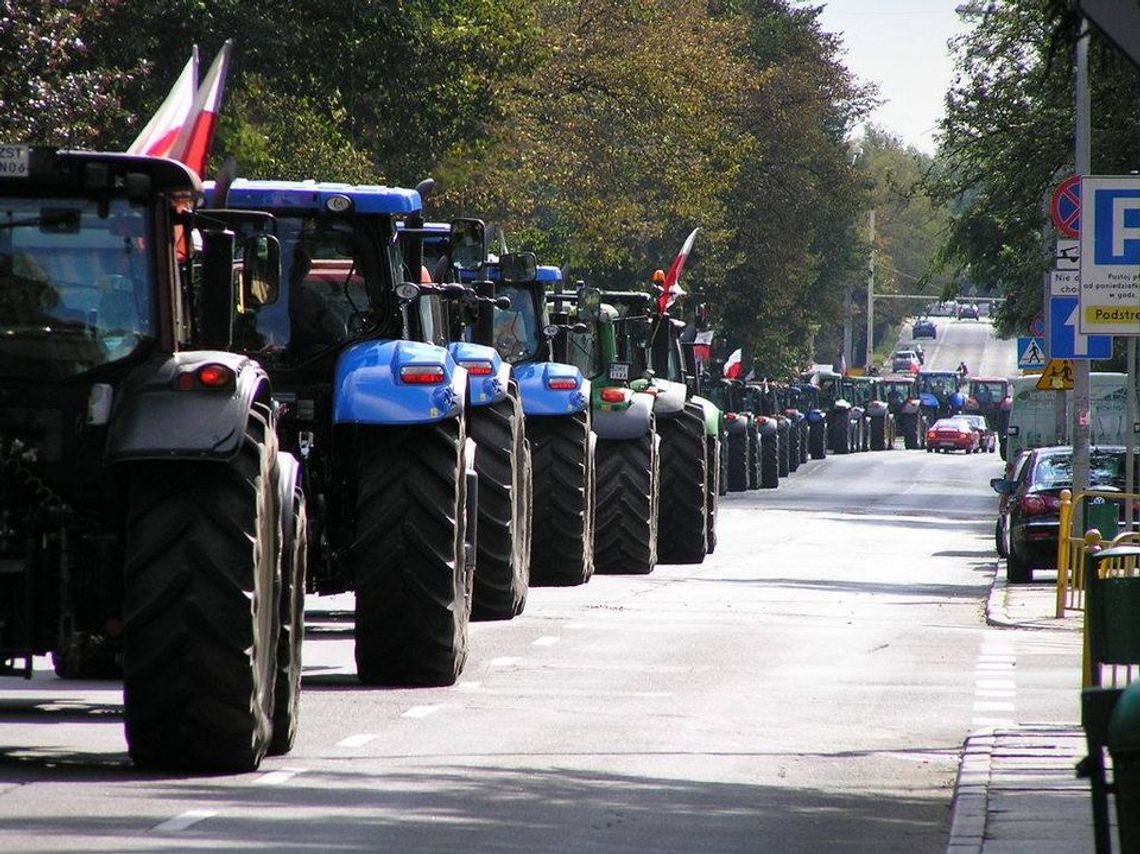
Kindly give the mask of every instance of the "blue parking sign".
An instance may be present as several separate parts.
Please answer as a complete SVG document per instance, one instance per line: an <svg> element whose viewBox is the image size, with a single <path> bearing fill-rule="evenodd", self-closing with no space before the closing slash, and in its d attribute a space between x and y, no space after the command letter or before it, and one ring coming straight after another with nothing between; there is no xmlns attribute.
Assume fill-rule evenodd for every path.
<svg viewBox="0 0 1140 854"><path fill-rule="evenodd" d="M1094 258L1097 265L1140 265L1140 190L1128 188L1113 189L1099 189L1094 194L1095 219Z"/></svg>

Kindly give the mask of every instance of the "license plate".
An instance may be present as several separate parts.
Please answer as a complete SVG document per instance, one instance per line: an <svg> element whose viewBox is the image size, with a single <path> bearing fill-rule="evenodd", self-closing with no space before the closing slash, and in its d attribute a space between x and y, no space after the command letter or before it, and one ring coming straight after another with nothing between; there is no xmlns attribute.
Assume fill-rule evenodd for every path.
<svg viewBox="0 0 1140 854"><path fill-rule="evenodd" d="M608 374L610 380L615 381L629 381L630 364L626 363L615 363L610 363Z"/></svg>
<svg viewBox="0 0 1140 854"><path fill-rule="evenodd" d="M30 149L26 146L8 145L0 145L0 178L26 178L29 174Z"/></svg>

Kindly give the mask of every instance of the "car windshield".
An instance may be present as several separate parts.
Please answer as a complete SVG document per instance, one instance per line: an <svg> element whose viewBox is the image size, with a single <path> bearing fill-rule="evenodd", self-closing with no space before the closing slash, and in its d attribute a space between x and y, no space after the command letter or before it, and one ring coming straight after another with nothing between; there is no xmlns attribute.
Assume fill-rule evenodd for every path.
<svg viewBox="0 0 1140 854"><path fill-rule="evenodd" d="M542 343L536 300L532 285L498 284L495 293L497 298L507 297L510 301L510 307L505 309L495 307L494 312L494 346L504 360L510 363L522 362L535 357L538 353Z"/></svg>
<svg viewBox="0 0 1140 854"><path fill-rule="evenodd" d="M42 198L13 198L0 200L0 374L49 380L70 378L136 353L155 333L146 209L116 198L102 204L85 199L53 198L48 206Z"/></svg>
<svg viewBox="0 0 1140 854"><path fill-rule="evenodd" d="M1032 489L1051 489L1070 488L1073 481L1072 467L1073 463L1071 453L1042 456L1038 461L1033 473ZM1124 464L1125 460L1123 452L1105 453L1094 452L1090 453L1089 484L1091 488L1104 487L1122 488L1124 482Z"/></svg>

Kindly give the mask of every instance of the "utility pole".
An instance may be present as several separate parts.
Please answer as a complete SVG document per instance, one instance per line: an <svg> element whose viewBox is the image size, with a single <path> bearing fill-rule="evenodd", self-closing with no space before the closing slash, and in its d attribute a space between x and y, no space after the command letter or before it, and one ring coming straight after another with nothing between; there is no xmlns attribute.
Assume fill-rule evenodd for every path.
<svg viewBox="0 0 1140 854"><path fill-rule="evenodd" d="M1073 494L1088 489L1090 458L1089 444L1090 436L1090 360L1080 359L1074 362L1075 369L1073 399L1073 428L1071 433L1073 453ZM1079 176L1088 176L1091 171L1090 136L1091 125L1088 68L1089 23L1082 17L1075 55L1075 170ZM1083 509L1079 503L1074 509L1078 524L1077 531L1084 531Z"/></svg>
<svg viewBox="0 0 1140 854"><path fill-rule="evenodd" d="M873 356L874 301L875 259L875 211L873 206L869 212L869 228L870 240L869 269L867 287L866 334L865 357L864 366L867 373L871 371Z"/></svg>

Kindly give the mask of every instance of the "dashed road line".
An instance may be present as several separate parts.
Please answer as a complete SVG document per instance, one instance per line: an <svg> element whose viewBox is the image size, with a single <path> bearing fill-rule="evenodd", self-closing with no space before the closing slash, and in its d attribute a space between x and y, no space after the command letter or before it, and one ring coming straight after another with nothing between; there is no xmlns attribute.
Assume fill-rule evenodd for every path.
<svg viewBox="0 0 1140 854"><path fill-rule="evenodd" d="M299 774L304 772L305 769L296 768L292 769L282 769L266 773L253 780L253 785L279 785L285 782Z"/></svg>
<svg viewBox="0 0 1140 854"><path fill-rule="evenodd" d="M560 638L556 636L542 636L532 641L531 645L538 646L550 646L559 642Z"/></svg>
<svg viewBox="0 0 1140 854"><path fill-rule="evenodd" d="M378 734L366 733L360 733L347 737L336 743L337 747L353 748L362 746L378 738Z"/></svg>
<svg viewBox="0 0 1140 854"><path fill-rule="evenodd" d="M440 705L423 705L419 706L413 706L401 714L402 717L415 718L424 718L433 714L439 711L441 707Z"/></svg>
<svg viewBox="0 0 1140 854"><path fill-rule="evenodd" d="M200 822L218 815L218 810L200 809L193 809L180 814L153 827L151 832L176 832L184 830Z"/></svg>
<svg viewBox="0 0 1140 854"><path fill-rule="evenodd" d="M505 656L494 658L488 663L493 667L499 667L510 666L518 663L521 659L518 657Z"/></svg>

